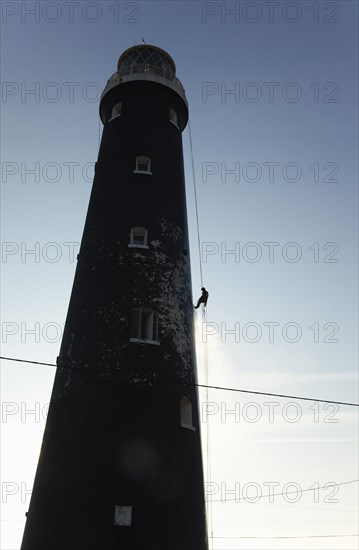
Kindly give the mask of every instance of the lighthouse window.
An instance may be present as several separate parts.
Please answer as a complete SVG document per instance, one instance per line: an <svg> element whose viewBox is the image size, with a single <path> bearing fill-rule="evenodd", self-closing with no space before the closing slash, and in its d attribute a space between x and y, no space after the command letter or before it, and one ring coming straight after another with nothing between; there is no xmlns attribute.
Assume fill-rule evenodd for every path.
<svg viewBox="0 0 359 550"><path fill-rule="evenodd" d="M122 103L118 103L113 107L111 116L110 120L112 120L117 117L121 115L122 107Z"/></svg>
<svg viewBox="0 0 359 550"><path fill-rule="evenodd" d="M158 313L150 308L137 308L132 310L132 318L131 335L130 342L142 342L151 343L159 345L158 336Z"/></svg>
<svg viewBox="0 0 359 550"><path fill-rule="evenodd" d="M181 427L183 427L194 431L195 429L193 425L192 424L192 405L190 400L186 398L182 398L180 401L180 415Z"/></svg>
<svg viewBox="0 0 359 550"><path fill-rule="evenodd" d="M115 506L114 517L114 525L117 526L131 526L132 514L132 506Z"/></svg>
<svg viewBox="0 0 359 550"><path fill-rule="evenodd" d="M144 248L148 249L147 242L147 229L143 227L132 227L131 230L129 247L138 248Z"/></svg>
<svg viewBox="0 0 359 550"><path fill-rule="evenodd" d="M136 164L135 168L134 173L138 173L151 175L152 174L151 169L151 159L148 157L143 156L140 156L136 157Z"/></svg>
<svg viewBox="0 0 359 550"><path fill-rule="evenodd" d="M178 129L177 119L177 115L176 111L171 108L169 110L169 114L170 122L176 126Z"/></svg>

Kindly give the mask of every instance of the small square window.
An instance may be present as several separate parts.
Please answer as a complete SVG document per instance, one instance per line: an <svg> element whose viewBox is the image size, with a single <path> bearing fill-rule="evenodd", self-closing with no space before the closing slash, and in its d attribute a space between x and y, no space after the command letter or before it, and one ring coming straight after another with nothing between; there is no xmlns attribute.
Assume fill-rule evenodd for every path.
<svg viewBox="0 0 359 550"><path fill-rule="evenodd" d="M158 313L150 308L137 308L132 310L132 317L131 336L130 341L136 342L140 341L153 343L159 345L158 336Z"/></svg>
<svg viewBox="0 0 359 550"><path fill-rule="evenodd" d="M148 157L143 156L139 156L137 157L136 158L136 163L134 173L138 173L151 175L152 174L151 169L151 159Z"/></svg>
<svg viewBox="0 0 359 550"><path fill-rule="evenodd" d="M190 400L184 397L180 401L180 417L181 427L182 427L195 431L195 427L193 426L192 413L192 404Z"/></svg>
<svg viewBox="0 0 359 550"><path fill-rule="evenodd" d="M114 519L114 525L117 526L131 526L132 518L132 506L115 506Z"/></svg>
<svg viewBox="0 0 359 550"><path fill-rule="evenodd" d="M147 248L148 250L147 241L147 229L142 227L132 227L131 230L129 247L140 248Z"/></svg>

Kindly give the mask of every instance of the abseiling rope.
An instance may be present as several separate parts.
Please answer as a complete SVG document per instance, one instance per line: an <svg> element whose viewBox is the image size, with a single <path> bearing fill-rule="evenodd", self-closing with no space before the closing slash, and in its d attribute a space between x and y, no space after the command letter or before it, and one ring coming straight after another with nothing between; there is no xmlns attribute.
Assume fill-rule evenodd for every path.
<svg viewBox="0 0 359 550"><path fill-rule="evenodd" d="M190 147L193 183L194 187L195 209L196 214L197 236L199 260L201 287L203 287L203 272L202 268L201 245L198 208L197 191L194 160L192 136L191 131L190 121L188 121ZM210 438L210 426L207 419L206 428L206 458L207 480L209 483L211 480L211 461ZM212 512L212 502L210 497L206 502L207 506L207 522L209 543L213 550ZM209 386L208 352L208 343L204 341L204 361L205 385ZM206 306L202 305L202 324L206 322ZM209 402L209 389L207 386L206 391L206 401Z"/></svg>
<svg viewBox="0 0 359 550"><path fill-rule="evenodd" d="M191 130L190 121L188 120L189 137L190 147L191 158L192 172L193 183L194 187L195 209L196 214L197 232L198 249L199 257L200 276L201 282L201 287L203 287L203 275L202 271L201 248L200 233L199 222L198 207L197 194L197 190L195 173L194 160L193 147Z"/></svg>
<svg viewBox="0 0 359 550"><path fill-rule="evenodd" d="M211 468L211 456L210 433L210 427L209 418L207 418L206 427L206 455L207 477L207 482L211 482L212 477ZM213 525L212 502L212 494L206 499L207 507L208 526L209 534L209 540L212 550L213 550ZM208 340L204 344L204 363L205 375L206 395L206 402L209 403L209 380L208 357ZM203 306L202 313L202 322L205 323L207 314L206 307Z"/></svg>

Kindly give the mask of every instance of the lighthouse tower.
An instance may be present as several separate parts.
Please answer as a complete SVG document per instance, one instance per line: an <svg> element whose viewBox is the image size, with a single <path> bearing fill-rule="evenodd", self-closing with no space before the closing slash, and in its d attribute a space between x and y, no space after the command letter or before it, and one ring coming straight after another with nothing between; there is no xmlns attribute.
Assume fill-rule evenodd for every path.
<svg viewBox="0 0 359 550"><path fill-rule="evenodd" d="M188 120L188 106L183 87L176 76L175 63L166 52L157 47L143 44L128 49L119 58L117 70L107 83L101 98L100 115L104 128L67 317L43 441L21 550L207 550L203 481L193 328L193 314L182 142L182 133Z"/></svg>

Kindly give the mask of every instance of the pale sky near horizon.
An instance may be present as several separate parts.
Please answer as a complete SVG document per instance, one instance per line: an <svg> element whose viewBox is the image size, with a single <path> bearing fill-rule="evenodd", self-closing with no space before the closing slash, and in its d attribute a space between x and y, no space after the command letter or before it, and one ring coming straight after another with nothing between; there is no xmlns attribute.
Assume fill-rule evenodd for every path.
<svg viewBox="0 0 359 550"><path fill-rule="evenodd" d="M196 313L198 367L200 382L205 383L204 340L208 345L208 377L210 385L358 403L357 337L358 123L358 3L350 1L331 2L303 0L295 2L150 2L2 2L1 74L2 309L2 356L54 363L58 354L90 192L99 143L98 99L123 50L145 41L165 49L173 57L189 103L199 213L203 282L210 293L206 325L201 325L200 313ZM200 391L207 495L213 499L210 515L211 550L351 550L357 548L358 484L358 474L357 407L214 390ZM2 361L2 455L1 550L19 549L40 447L55 368ZM188 127L183 134L194 299L200 294L199 256ZM210 469L207 465L207 420L210 434ZM265 497L270 492L284 496Z"/></svg>

